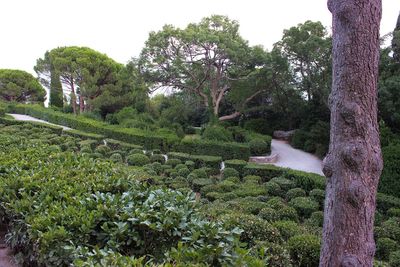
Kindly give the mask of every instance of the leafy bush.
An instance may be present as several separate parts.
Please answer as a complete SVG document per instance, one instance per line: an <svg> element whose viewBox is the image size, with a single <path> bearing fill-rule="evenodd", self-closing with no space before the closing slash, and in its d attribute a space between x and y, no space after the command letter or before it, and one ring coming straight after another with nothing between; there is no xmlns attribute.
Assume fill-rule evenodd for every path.
<svg viewBox="0 0 400 267"><path fill-rule="evenodd" d="M400 218L391 218L381 224L381 227L383 231L380 237L385 237L390 238L396 241L396 242L400 242Z"/></svg>
<svg viewBox="0 0 400 267"><path fill-rule="evenodd" d="M279 185L283 191L287 191L295 187L295 182L291 180L287 179L283 177L277 177L273 178L269 181L277 183Z"/></svg>
<svg viewBox="0 0 400 267"><path fill-rule="evenodd" d="M114 153L110 156L110 160L115 163L119 162L121 163L123 162L123 158L121 154L117 153Z"/></svg>
<svg viewBox="0 0 400 267"><path fill-rule="evenodd" d="M257 184L247 183L243 183L238 186L238 188L233 191L238 197L246 197L251 196L255 197L266 194L266 189L263 187Z"/></svg>
<svg viewBox="0 0 400 267"><path fill-rule="evenodd" d="M289 201L294 198L299 197L304 197L306 196L306 192L301 188L294 188L287 191L286 195L286 199Z"/></svg>
<svg viewBox="0 0 400 267"><path fill-rule="evenodd" d="M94 152L97 153L99 153L103 155L104 156L108 154L111 150L110 147L109 147L105 145L101 145L97 146Z"/></svg>
<svg viewBox="0 0 400 267"><path fill-rule="evenodd" d="M165 162L165 157L163 155L159 154L153 154L150 158L150 162L160 162L158 163L164 164Z"/></svg>
<svg viewBox="0 0 400 267"><path fill-rule="evenodd" d="M206 178L196 178L191 181L192 185L192 187L193 191L198 192L200 192L202 187L212 184L214 182L210 179Z"/></svg>
<svg viewBox="0 0 400 267"><path fill-rule="evenodd" d="M256 175L262 177L263 182L264 182L268 181L274 177L280 176L285 173L286 170L282 168L277 167L273 165L266 164L262 164L248 163L244 168L244 176L249 175Z"/></svg>
<svg viewBox="0 0 400 267"><path fill-rule="evenodd" d="M325 198L325 191L320 189L314 189L309 192L309 196L314 200L319 203L320 207L323 207Z"/></svg>
<svg viewBox="0 0 400 267"><path fill-rule="evenodd" d="M254 215L242 214L236 213L233 213L222 216L221 220L225 222L228 228L234 227L238 227L244 231L241 234L240 240L247 243L251 245L258 241L265 241L276 242L280 239L280 234L277 228L273 227L270 223Z"/></svg>
<svg viewBox="0 0 400 267"><path fill-rule="evenodd" d="M264 185L266 189L268 195L273 196L280 196L284 193L283 192L280 186L275 182L270 181L265 183L264 184Z"/></svg>
<svg viewBox="0 0 400 267"><path fill-rule="evenodd" d="M133 155L128 155L126 160L129 165L138 166L143 166L149 163L150 163L150 161L148 157L146 155L142 154L131 154Z"/></svg>
<svg viewBox="0 0 400 267"><path fill-rule="evenodd" d="M253 183L257 184L261 183L261 179L262 180L260 176L252 175L248 175L244 177L243 178L243 182L246 183Z"/></svg>
<svg viewBox="0 0 400 267"><path fill-rule="evenodd" d="M383 158L384 162L384 166L380 180L378 190L383 193L397 197L400 197L400 144L396 145L392 145L384 147L382 149Z"/></svg>
<svg viewBox="0 0 400 267"><path fill-rule="evenodd" d="M226 169L227 168L232 168L236 170L241 174L243 173L243 169L247 164L248 163L244 160L232 159L233 160L228 160L224 161Z"/></svg>
<svg viewBox="0 0 400 267"><path fill-rule="evenodd" d="M249 142L250 152L252 156L261 156L266 155L271 152L270 144L269 144L263 140L259 139L254 139Z"/></svg>
<svg viewBox="0 0 400 267"><path fill-rule="evenodd" d="M277 221L272 224L272 225L278 229L281 235L284 240L287 240L292 237L298 235L300 235L303 231L300 226L296 222L292 221L285 220L283 221Z"/></svg>
<svg viewBox="0 0 400 267"><path fill-rule="evenodd" d="M221 126L215 125L211 125L207 126L202 134L202 138L204 139L217 141L228 142L233 142L233 138L231 132L228 131L228 130Z"/></svg>
<svg viewBox="0 0 400 267"><path fill-rule="evenodd" d="M400 218L400 208L390 208L387 213L388 215L388 216L392 217L396 217Z"/></svg>
<svg viewBox="0 0 400 267"><path fill-rule="evenodd" d="M389 260L389 256L392 252L396 251L399 247L397 243L393 240L389 238L381 238L377 240L376 245L376 253L375 255L378 259L383 260Z"/></svg>
<svg viewBox="0 0 400 267"><path fill-rule="evenodd" d="M323 225L323 221L324 215L323 211L316 211L314 212L313 212L308 220L308 224L312 226L318 227L322 227Z"/></svg>
<svg viewBox="0 0 400 267"><path fill-rule="evenodd" d="M179 164L183 163L182 162L180 159L176 159L170 158L172 159L168 158L167 162L165 163L172 166L170 167L174 167L173 168Z"/></svg>
<svg viewBox="0 0 400 267"><path fill-rule="evenodd" d="M300 171L287 169L284 174L284 177L291 180L295 182L297 188L298 187L303 188L304 190L308 192L314 189L318 189L325 190L325 186L326 178L323 176L317 174L304 172Z"/></svg>
<svg viewBox="0 0 400 267"><path fill-rule="evenodd" d="M257 132L263 134L267 134L271 135L273 131L274 130L270 128L268 121L262 118L259 118L255 119L247 120L244 124L244 128L251 131Z"/></svg>
<svg viewBox="0 0 400 267"><path fill-rule="evenodd" d="M389 263L391 267L400 267L400 250L396 250L398 251L393 251L395 252L390 253L389 258Z"/></svg>
<svg viewBox="0 0 400 267"><path fill-rule="evenodd" d="M257 241L255 245L251 248L252 254L261 250L263 251L266 258L266 263L260 266L283 267L291 267L292 265L289 253L285 247L279 244L270 242L262 241ZM253 265L249 265L247 266L251 266Z"/></svg>
<svg viewBox="0 0 400 267"><path fill-rule="evenodd" d="M224 180L225 179L229 177L239 177L239 173L236 169L230 168L225 168L222 172Z"/></svg>
<svg viewBox="0 0 400 267"><path fill-rule="evenodd" d="M292 199L289 203L289 205L296 209L296 210L301 217L306 218L310 217L311 214L315 211L317 211L319 206L317 202L308 197L299 197Z"/></svg>
<svg viewBox="0 0 400 267"><path fill-rule="evenodd" d="M288 246L291 257L295 265L301 267L318 266L319 261L320 247L320 240L317 236L311 235L296 235L298 236L291 237L288 241Z"/></svg>

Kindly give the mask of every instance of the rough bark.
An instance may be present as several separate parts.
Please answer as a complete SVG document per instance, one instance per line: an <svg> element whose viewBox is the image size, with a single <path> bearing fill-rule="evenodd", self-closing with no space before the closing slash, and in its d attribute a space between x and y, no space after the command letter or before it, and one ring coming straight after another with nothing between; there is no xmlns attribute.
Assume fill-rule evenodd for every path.
<svg viewBox="0 0 400 267"><path fill-rule="evenodd" d="M377 119L377 87L379 52L379 28L381 16L381 0L332 0L327 2L329 9L333 15L333 85L330 97L331 121L331 128L329 153L325 159L323 171L327 178L323 235L323 243L321 251L320 266L360 266L365 267L372 266L375 249L373 230L377 186L382 168L382 160Z"/></svg>

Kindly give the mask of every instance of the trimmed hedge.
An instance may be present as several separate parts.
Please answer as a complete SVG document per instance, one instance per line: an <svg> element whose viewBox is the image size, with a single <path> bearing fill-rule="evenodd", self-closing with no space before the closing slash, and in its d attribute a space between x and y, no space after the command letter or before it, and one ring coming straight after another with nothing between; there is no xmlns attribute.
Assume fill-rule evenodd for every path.
<svg viewBox="0 0 400 267"><path fill-rule="evenodd" d="M4 117L0 117L0 123L6 125L21 125L28 124L36 127L49 129L54 133L60 135L63 133L63 128L58 126L45 123L41 122L31 121L20 121L12 119L9 119Z"/></svg>
<svg viewBox="0 0 400 267"><path fill-rule="evenodd" d="M143 146L133 144L124 142L117 140L108 138L106 139L105 140L106 144L113 150L120 150L129 151L133 149L138 149L143 150Z"/></svg>
<svg viewBox="0 0 400 267"><path fill-rule="evenodd" d="M187 153L175 152L170 152L167 154L169 159L178 159L182 161L183 162L189 161L193 161L195 164L195 168L197 168L208 167L212 169L211 173L214 174L218 174L220 170L220 166L222 161L221 157L214 156L198 155L191 155Z"/></svg>
<svg viewBox="0 0 400 267"><path fill-rule="evenodd" d="M263 164L249 163L244 167L244 171L243 175L245 176L250 175L256 175L262 177L263 182L269 181L271 179L275 177L282 176L286 171L286 169L285 169L268 164Z"/></svg>
<svg viewBox="0 0 400 267"><path fill-rule="evenodd" d="M236 170L241 174L243 173L244 168L248 163L244 160L234 159L230 159L232 160L226 160L224 163L226 168L232 168Z"/></svg>
<svg viewBox="0 0 400 267"><path fill-rule="evenodd" d="M250 149L248 144L244 144L227 142L222 142L209 140L191 139L182 139L181 142L176 144L174 148L176 151L198 155L203 155L220 156L223 160L232 159L240 159L247 160L250 156Z"/></svg>
<svg viewBox="0 0 400 267"><path fill-rule="evenodd" d="M17 105L13 107L12 112L22 114L26 114L57 124L70 127L77 130L99 134L104 135L107 137L130 143L139 144L147 148L158 148L164 151L171 150L169 149L180 140L174 133L166 131L162 129L154 132L131 128L122 128L91 119L81 116L77 116L70 114L59 112L36 105Z"/></svg>
<svg viewBox="0 0 400 267"><path fill-rule="evenodd" d="M67 135L68 135L82 139L93 139L99 141L100 141L104 140L105 136L103 135L91 133L81 131L77 130L64 130L63 133Z"/></svg>

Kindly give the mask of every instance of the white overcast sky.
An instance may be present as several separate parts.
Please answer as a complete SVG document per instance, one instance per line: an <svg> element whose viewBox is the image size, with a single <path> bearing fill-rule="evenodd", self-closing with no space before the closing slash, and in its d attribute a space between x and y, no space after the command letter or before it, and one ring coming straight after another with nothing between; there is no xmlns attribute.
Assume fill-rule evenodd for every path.
<svg viewBox="0 0 400 267"><path fill-rule="evenodd" d="M268 49L281 38L283 30L308 20L319 20L326 26L331 27L331 15L326 6L326 0L277 0L163 0L59 0L0 0L0 68L21 69L32 73L37 58L42 57L46 50L50 50L56 47L73 45L89 47L106 54L120 63L125 63L132 57L137 57L142 49L150 31L160 30L164 24L170 24L184 28L189 22L198 22L201 18L214 14L226 15L230 18L239 21L241 35L252 45L260 44ZM381 25L381 35L393 31L400 9L400 0L383 0L383 17Z"/></svg>

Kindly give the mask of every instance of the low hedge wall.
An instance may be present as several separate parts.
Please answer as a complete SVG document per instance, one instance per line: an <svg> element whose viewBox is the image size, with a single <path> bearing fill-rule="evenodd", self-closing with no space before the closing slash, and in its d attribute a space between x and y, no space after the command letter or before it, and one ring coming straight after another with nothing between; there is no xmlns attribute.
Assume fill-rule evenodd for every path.
<svg viewBox="0 0 400 267"><path fill-rule="evenodd" d="M143 146L133 144L120 141L119 140L111 139L107 138L109 139L105 139L107 145L113 150L121 150L128 151L134 149L143 149Z"/></svg>
<svg viewBox="0 0 400 267"><path fill-rule="evenodd" d="M283 175L286 171L286 169L274 166L274 165L267 164L263 164L249 163L243 169L243 174L244 176L251 175L256 175L262 177L263 182L266 182L275 177L278 177Z"/></svg>
<svg viewBox="0 0 400 267"><path fill-rule="evenodd" d="M220 172L220 167L222 160L222 158L217 156L197 155L191 155L187 153L175 152L170 152L167 154L169 159L179 159L182 161L187 161L189 160L195 162L195 168L197 168L208 167L212 169L212 174L216 174Z"/></svg>
<svg viewBox="0 0 400 267"><path fill-rule="evenodd" d="M234 159L230 159L232 160L226 160L224 163L226 168L232 168L236 170L241 174L243 174L244 168L244 167L249 163L244 160Z"/></svg>
<svg viewBox="0 0 400 267"><path fill-rule="evenodd" d="M181 152L194 154L195 155L203 155L220 156L223 160L232 159L239 159L248 160L250 156L250 150L248 145L239 143L223 142L213 141L209 140L193 139L183 139L174 146L174 150Z"/></svg>
<svg viewBox="0 0 400 267"><path fill-rule="evenodd" d="M63 133L64 134L80 138L81 139L93 139L100 142L101 141L105 139L105 136L103 135L91 133L81 131L77 130L64 130Z"/></svg>
<svg viewBox="0 0 400 267"><path fill-rule="evenodd" d="M60 135L62 134L63 130L63 128L58 126L40 122L32 121L20 121L12 119L9 119L4 117L0 117L0 123L6 125L16 125L29 124L37 127L50 129L53 133Z"/></svg>
<svg viewBox="0 0 400 267"><path fill-rule="evenodd" d="M129 143L139 144L149 149L153 149L157 148L167 152L173 145L179 141L179 138L172 132L161 131L151 132L139 129L131 128L121 128L88 118L67 114L49 109L47 109L37 105L16 105L12 107L11 112L22 114L26 114L57 124L69 127L78 130L103 135L107 137L123 141Z"/></svg>

